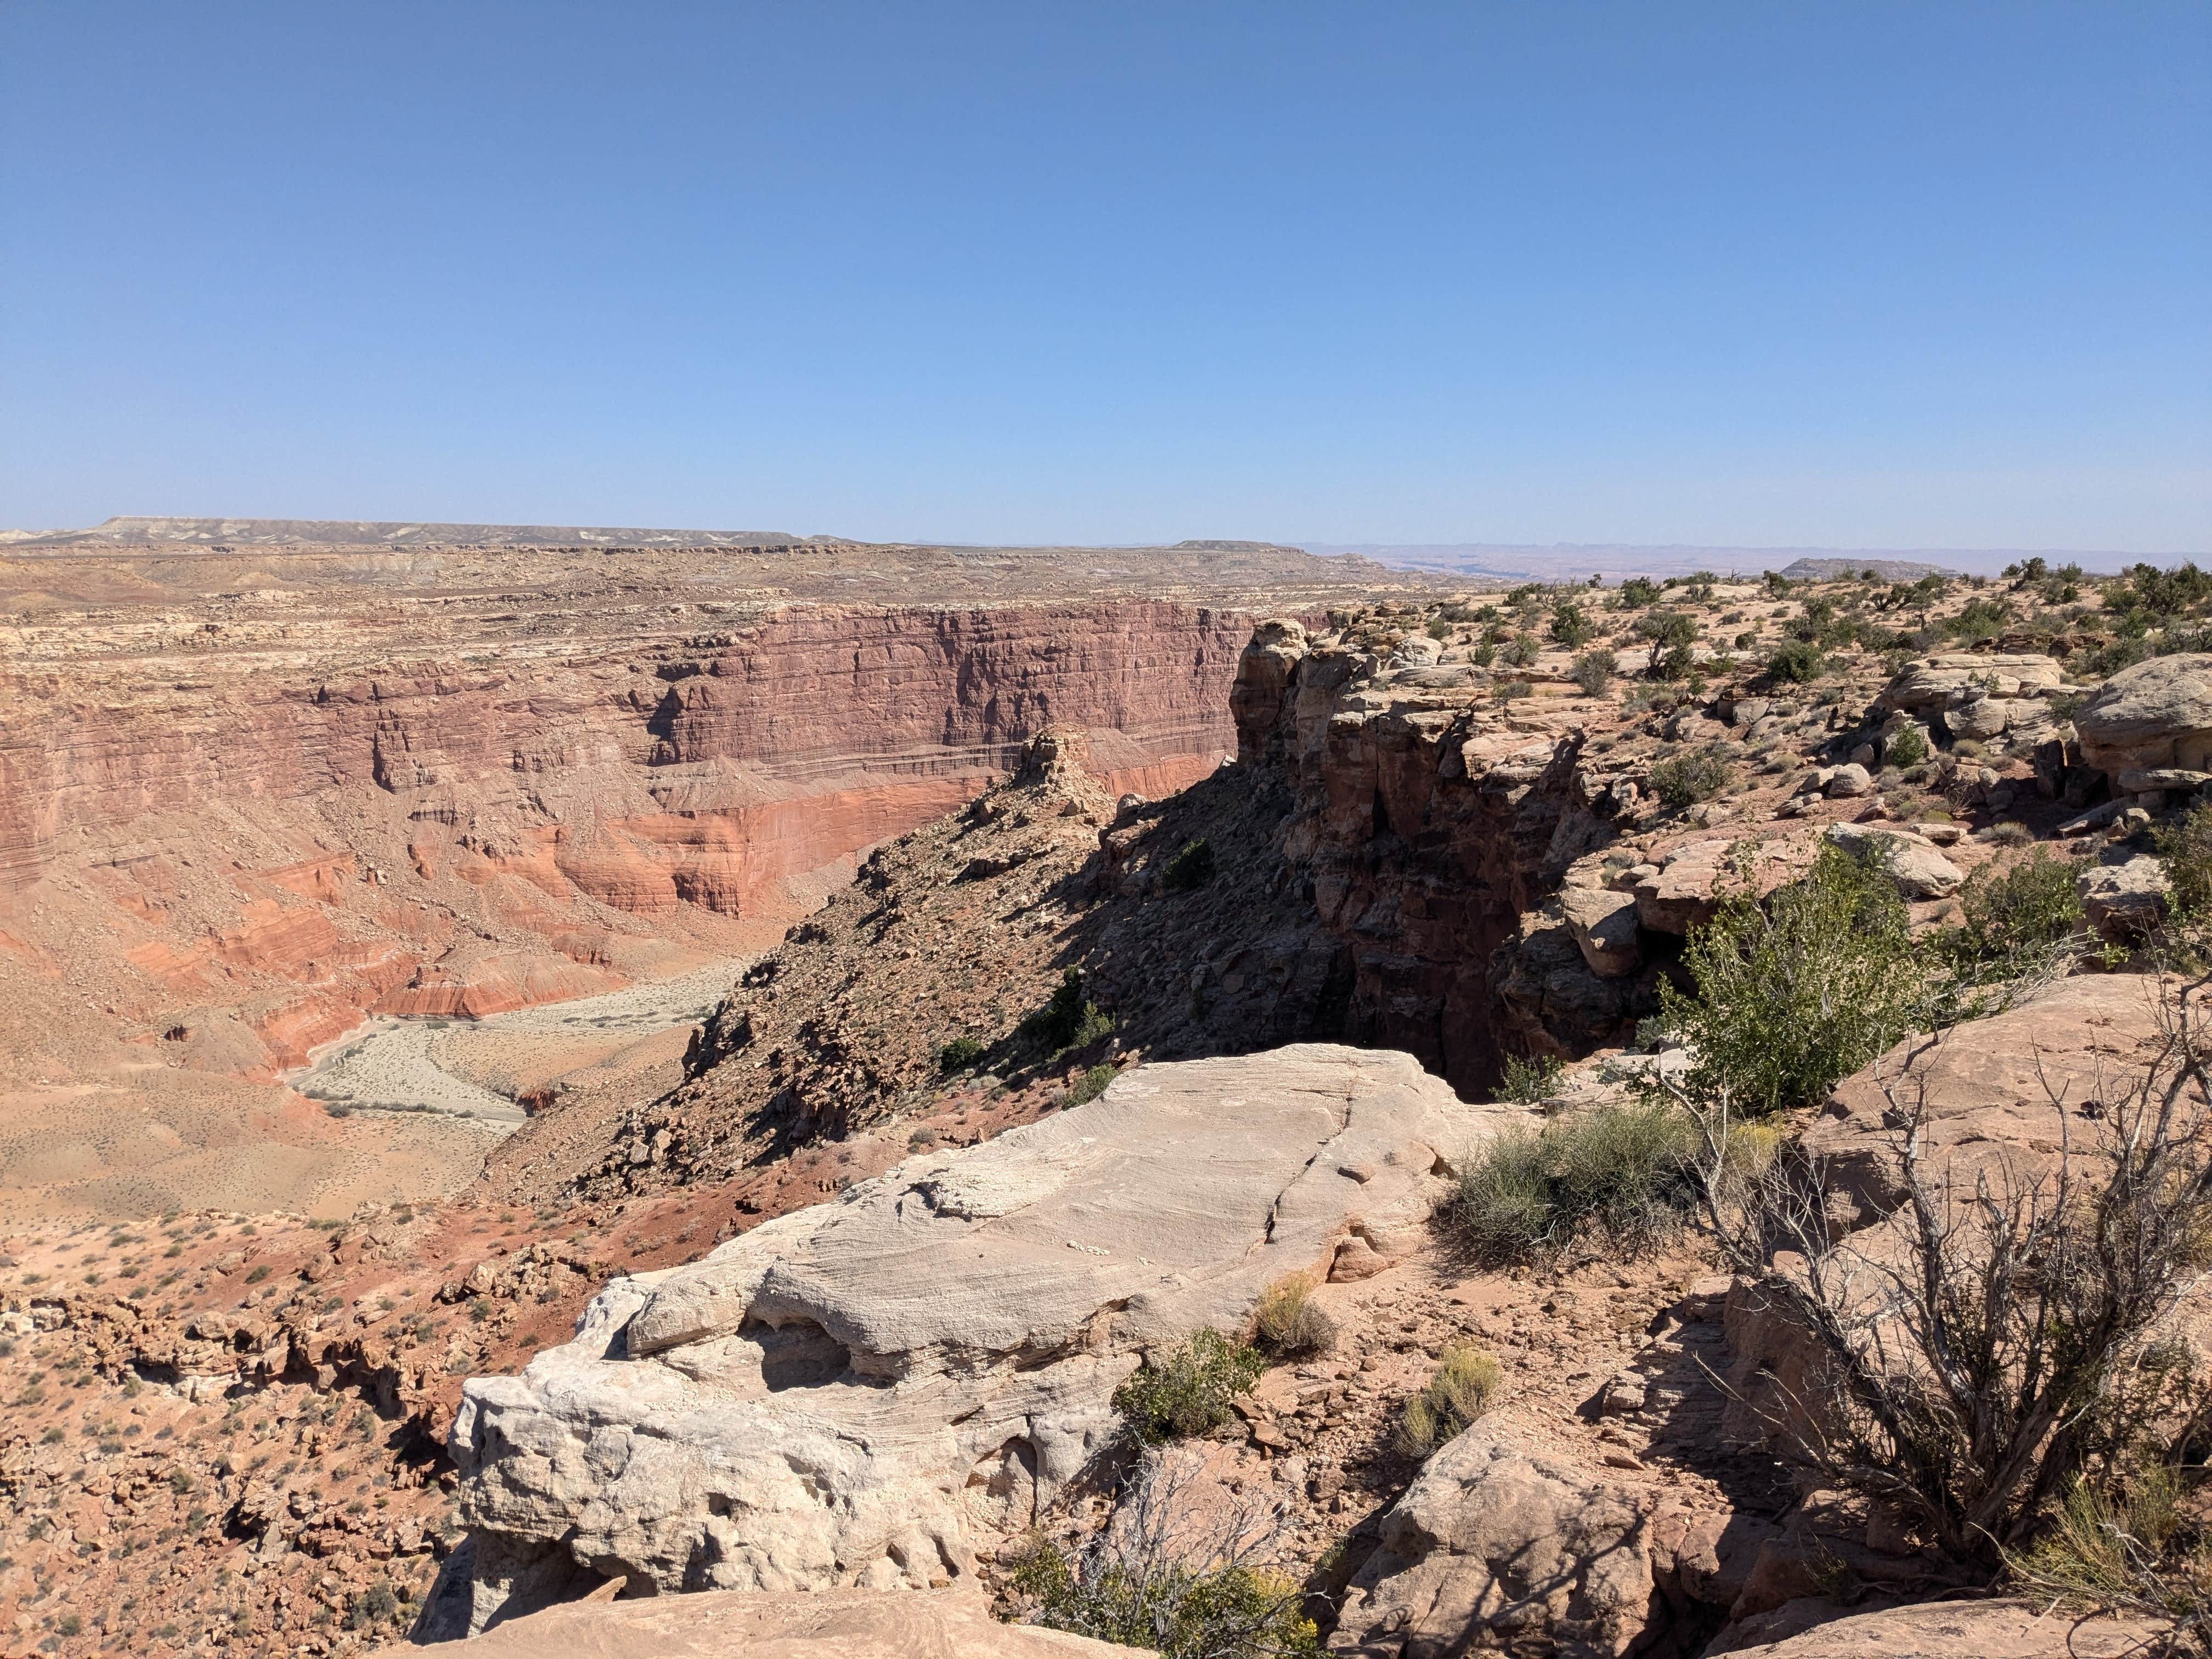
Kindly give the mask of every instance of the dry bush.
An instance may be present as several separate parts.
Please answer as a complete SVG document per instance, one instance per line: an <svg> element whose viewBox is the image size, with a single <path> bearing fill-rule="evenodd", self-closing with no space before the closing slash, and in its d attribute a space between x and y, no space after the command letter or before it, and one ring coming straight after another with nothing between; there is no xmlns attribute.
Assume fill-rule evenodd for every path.
<svg viewBox="0 0 2212 1659"><path fill-rule="evenodd" d="M1312 1273L1297 1273L1278 1280L1264 1291L1255 1309L1255 1322L1258 1341L1272 1352L1287 1358L1325 1354L1334 1346L1338 1333L1334 1320L1311 1297L1317 1281Z"/></svg>
<svg viewBox="0 0 2212 1659"><path fill-rule="evenodd" d="M1428 1384L1406 1403L1395 1437L1396 1449L1407 1456L1424 1459L1468 1428L1486 1412L1504 1379L1501 1368L1493 1356L1466 1345L1454 1345L1444 1349L1438 1369Z"/></svg>
<svg viewBox="0 0 2212 1659"><path fill-rule="evenodd" d="M1121 1491L1112 1522L1073 1555L1040 1538L1000 1555L1020 1621L1127 1646L1155 1650L1165 1659L1252 1659L1321 1653L1317 1629L1302 1613L1303 1588L1267 1560L1279 1525L1279 1514L1248 1498L1211 1525L1197 1521L1185 1468L1150 1455L1139 1463Z"/></svg>
<svg viewBox="0 0 2212 1659"><path fill-rule="evenodd" d="M1759 1280L1775 1310L1811 1335L1824 1361L1816 1390L1770 1425L1833 1486L1893 1507L1955 1560L1995 1571L2048 1535L2081 1480L2103 1500L2135 1489L2212 1425L2194 1365L2176 1360L2168 1318L2212 1260L2212 1108L2202 983L2166 992L2151 1058L2130 1077L2097 1078L2089 1099L2068 1100L2046 1082L2056 1148L2042 1173L2014 1164L1972 1175L1929 1168L1927 1103L1914 1066L1942 1037L1923 1038L1887 1088L1899 1209L1855 1233L1839 1231L1823 1169L1805 1157L1782 1157L1750 1178L1725 1156L1734 1103L1724 1091L1697 1096L1669 1085L1699 1125L1705 1149L1697 1173L1703 1222L1730 1267Z"/></svg>

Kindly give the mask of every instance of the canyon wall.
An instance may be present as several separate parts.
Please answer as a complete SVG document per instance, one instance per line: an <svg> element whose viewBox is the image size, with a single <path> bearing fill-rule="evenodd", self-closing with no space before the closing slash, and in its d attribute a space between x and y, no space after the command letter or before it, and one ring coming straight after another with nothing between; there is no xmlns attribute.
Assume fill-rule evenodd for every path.
<svg viewBox="0 0 2212 1659"><path fill-rule="evenodd" d="M951 811L1015 763L1025 740L1049 722L1087 731L1102 772L1115 789L1166 792L1212 769L1234 744L1225 698L1250 619L1206 607L1137 600L976 608L789 607L726 628L580 650L475 650L347 673L242 649L134 661L122 694L87 695L88 678L15 676L0 693L0 998L11 1012L0 1033L0 1189L94 1194L106 1210L170 1207L205 1184L146 1184L147 1172L220 1163L224 1194L256 1169L326 1159L329 1128L277 1081L371 1014L471 1016L618 988L765 948L846 877L860 850ZM482 1136L456 1130L463 1180L483 1156ZM257 1201L305 1206L289 1177Z"/></svg>

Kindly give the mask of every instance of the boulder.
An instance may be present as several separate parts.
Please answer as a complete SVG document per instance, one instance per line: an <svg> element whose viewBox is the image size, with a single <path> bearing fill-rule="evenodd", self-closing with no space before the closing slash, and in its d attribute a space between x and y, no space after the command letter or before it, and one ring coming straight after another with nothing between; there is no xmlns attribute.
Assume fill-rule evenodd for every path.
<svg viewBox="0 0 2212 1659"><path fill-rule="evenodd" d="M1875 782L1866 766L1853 762L1836 769L1825 782L1824 793L1831 799L1856 798L1874 793Z"/></svg>
<svg viewBox="0 0 2212 1659"><path fill-rule="evenodd" d="M747 1659L1140 1659L1148 1652L1061 1632L1000 1623L979 1593L950 1590L899 1595L852 1590L775 1594L730 1592L568 1603L501 1623L468 1644L468 1659L732 1659L741 1654ZM376 1650L377 1659L411 1659L421 1648L405 1644Z"/></svg>
<svg viewBox="0 0 2212 1659"><path fill-rule="evenodd" d="M1854 1613L1829 1603L1791 1603L1729 1631L1706 1652L1743 1659L2113 1659L2151 1650L2159 1627L2136 1620L2094 1618L2009 1601L1942 1601ZM1777 1631L1775 1639L1760 1640L1761 1628Z"/></svg>
<svg viewBox="0 0 2212 1659"><path fill-rule="evenodd" d="M2113 674L2075 714L2074 719L2086 763L2114 775L2131 769L2212 771L2212 654L2186 653L2153 659Z"/></svg>
<svg viewBox="0 0 2212 1659"><path fill-rule="evenodd" d="M2063 672L2055 659L2034 653L2009 654L1939 653L1911 664L1893 678L1877 700L1876 707L1923 714L1945 713L1954 703L1965 702L1969 695L2001 699L2033 697L2063 685Z"/></svg>
<svg viewBox="0 0 2212 1659"><path fill-rule="evenodd" d="M1381 1523L1381 1544L1352 1578L1329 1649L1374 1658L1496 1651L1556 1655L1559 1659L1621 1659L1638 1647L1654 1613L1654 1585L1644 1512L1631 1496L1592 1474L1528 1445L1516 1431L1486 1419L1462 1433L1435 1455Z"/></svg>
<svg viewBox="0 0 2212 1659"><path fill-rule="evenodd" d="M1294 1272L1328 1276L1343 1257L1358 1271L1413 1250L1453 1159L1513 1111L1468 1106L1403 1054L1303 1044L1261 1054L1133 1068L1096 1100L960 1152L924 1154L822 1205L769 1221L687 1267L613 1281L585 1310L572 1343L540 1353L520 1376L471 1379L450 1437L477 1561L468 1592L468 1627L482 1629L514 1583L578 1572L674 1590L922 1587L971 1575L973 1538L1021 1530L1116 1437L1111 1395L1146 1352L1204 1326L1238 1330L1264 1287Z"/></svg>
<svg viewBox="0 0 2212 1659"><path fill-rule="evenodd" d="M1638 879L1633 890L1638 921L1653 932L1686 936L1692 927L1711 920L1719 907L1715 890L1728 870L1730 842L1717 839L1691 843L1676 850L1653 872Z"/></svg>
<svg viewBox="0 0 2212 1659"><path fill-rule="evenodd" d="M1894 1210L1907 1196L1898 1178L1893 1109L1886 1083L1907 1103L1923 1088L1928 1116L1923 1133L1930 1168L1972 1179L1980 1172L2000 1177L2005 1169L2031 1176L2057 1152L2062 1122L2044 1086L2046 1081L2071 1114L2130 1073L2142 1046L2155 1035L2159 981L2147 975L2090 975L2061 980L1997 1014L1954 1028L1927 1051L1913 1056L1922 1039L1909 1039L1837 1086L1820 1118L1802 1136L1808 1154L1826 1163L1828 1184L1849 1212L1845 1224L1861 1224Z"/></svg>
<svg viewBox="0 0 2212 1659"><path fill-rule="evenodd" d="M1642 956L1638 930L1638 900L1633 893L1589 888L1566 888L1559 894L1561 909L1571 933L1590 969L1602 978L1621 978L1632 975L1641 966Z"/></svg>
<svg viewBox="0 0 2212 1659"><path fill-rule="evenodd" d="M1941 711L1944 724L1953 738L1989 739L2002 735L2008 727L2014 704L2005 699L1984 696L1964 697Z"/></svg>
<svg viewBox="0 0 2212 1659"><path fill-rule="evenodd" d="M1948 897L1963 884L1966 876L1925 838L1911 831L1881 826L1838 823L1826 831L1826 839L1855 853L1874 848L1886 856L1887 872L1902 896L1913 902Z"/></svg>
<svg viewBox="0 0 2212 1659"><path fill-rule="evenodd" d="M2123 945L2139 941L2158 926L2166 914L2171 884L2165 866L2160 859L2144 854L2117 865L2095 866L2082 872L2078 880L2087 921L2102 938Z"/></svg>

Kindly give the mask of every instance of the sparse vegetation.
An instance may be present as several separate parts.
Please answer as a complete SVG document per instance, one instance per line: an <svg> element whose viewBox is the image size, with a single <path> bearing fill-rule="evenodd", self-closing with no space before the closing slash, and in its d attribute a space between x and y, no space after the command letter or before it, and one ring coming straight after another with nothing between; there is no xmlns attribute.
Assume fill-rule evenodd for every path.
<svg viewBox="0 0 2212 1659"><path fill-rule="evenodd" d="M1258 1561L1274 1528L1249 1506L1239 1507L1194 1541L1190 1504L1177 1479L1148 1458L1121 1496L1114 1524L1099 1531L1074 1557L1039 1536L1001 1553L1009 1586L1021 1620L1126 1646L1153 1650L1167 1659L1285 1659L1321 1654L1317 1627L1302 1613L1303 1589L1295 1581Z"/></svg>
<svg viewBox="0 0 2212 1659"><path fill-rule="evenodd" d="M1723 757L1709 750L1676 757L1655 763L1648 773L1650 787L1662 804L1671 810L1680 810L1717 796L1732 778L1732 769Z"/></svg>
<svg viewBox="0 0 2212 1659"><path fill-rule="evenodd" d="M1072 1085L1066 1097L1065 1104L1071 1107L1085 1104L1103 1094L1118 1073L1110 1063L1103 1062L1086 1069Z"/></svg>
<svg viewBox="0 0 2212 1659"><path fill-rule="evenodd" d="M1198 1435L1232 1419L1231 1397L1250 1387L1266 1368L1266 1360L1256 1348L1233 1340L1210 1328L1200 1328L1164 1354L1150 1355L1114 1395L1112 1403L1137 1441L1149 1445Z"/></svg>
<svg viewBox="0 0 2212 1659"><path fill-rule="evenodd" d="M1612 1249L1631 1251L1650 1249L1674 1237L1694 1195L1688 1169L1695 1142L1691 1121L1669 1104L1603 1105L1562 1115L1537 1128L1504 1131L1465 1166L1441 1213L1448 1229L1473 1259L1486 1266L1509 1265L1565 1249L1587 1235L1600 1237Z"/></svg>
<svg viewBox="0 0 2212 1659"><path fill-rule="evenodd" d="M1424 1389L1407 1401L1395 1436L1396 1447L1406 1456L1424 1459L1468 1428L1487 1411L1503 1382L1503 1372L1494 1356L1469 1346L1454 1344L1443 1350L1438 1368Z"/></svg>
<svg viewBox="0 0 2212 1659"><path fill-rule="evenodd" d="M1270 1352L1285 1357L1305 1357L1328 1352L1334 1345L1338 1333L1334 1321L1312 1299L1316 1280L1312 1274L1297 1273L1277 1281L1263 1291L1254 1314L1257 1340Z"/></svg>
<svg viewBox="0 0 2212 1659"><path fill-rule="evenodd" d="M979 1039L965 1035L951 1039L939 1047L937 1056L939 1071L948 1076L971 1067L986 1053L986 1047Z"/></svg>
<svg viewBox="0 0 2212 1659"><path fill-rule="evenodd" d="M1161 879L1164 890L1172 892L1193 891L1211 883L1217 872L1216 856L1208 839L1200 838L1187 842L1170 860Z"/></svg>
<svg viewBox="0 0 2212 1659"><path fill-rule="evenodd" d="M1618 657L1611 649L1596 649L1582 653L1573 661L1572 676L1577 685L1584 694L1595 697L1607 690L1619 673Z"/></svg>
<svg viewBox="0 0 2212 1659"><path fill-rule="evenodd" d="M1985 865L1959 893L1965 921L1952 937L1963 961L2004 978L2025 972L2058 956L2081 925L2083 908L2074 870L2066 861L2041 854L2002 871Z"/></svg>
<svg viewBox="0 0 2212 1659"><path fill-rule="evenodd" d="M1765 670L1769 678L1778 682L1791 684L1808 684L1821 676L1826 670L1826 660L1818 647L1808 641L1793 639L1782 642L1769 654Z"/></svg>
<svg viewBox="0 0 2212 1659"><path fill-rule="evenodd" d="M1565 1072L1564 1062L1555 1055L1540 1055L1528 1057L1508 1056L1504 1062L1502 1079L1497 1092L1498 1099L1533 1105L1542 1101L1556 1088Z"/></svg>
<svg viewBox="0 0 2212 1659"><path fill-rule="evenodd" d="M1881 861L1824 844L1807 876L1777 890L1764 903L1741 894L1725 902L1711 923L1692 931L1683 959L1694 988L1688 995L1662 981L1662 1018L1687 1040L1696 1055L1692 1090L1702 1097L1725 1093L1737 1112L1764 1113L1817 1103L1838 1081L1900 1038L1928 1013L1939 988L1933 963L1912 945L1905 910Z"/></svg>
<svg viewBox="0 0 2212 1659"><path fill-rule="evenodd" d="M1504 645L1499 653L1500 659L1511 667L1526 667L1535 662L1541 648L1533 634L1522 633L1516 635Z"/></svg>
<svg viewBox="0 0 2212 1659"><path fill-rule="evenodd" d="M1061 982L1045 1006L1025 1018L1018 1030L1024 1037L1054 1056L1070 1048L1085 1047L1113 1031L1113 1020L1086 999L1081 970L1071 965L1064 969Z"/></svg>

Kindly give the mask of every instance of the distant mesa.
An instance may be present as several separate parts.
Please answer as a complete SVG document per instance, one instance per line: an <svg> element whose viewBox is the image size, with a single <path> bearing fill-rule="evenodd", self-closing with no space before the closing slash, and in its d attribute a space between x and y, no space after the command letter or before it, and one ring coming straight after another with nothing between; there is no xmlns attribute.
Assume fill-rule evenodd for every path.
<svg viewBox="0 0 2212 1659"><path fill-rule="evenodd" d="M671 547L839 544L841 538L799 536L776 531L714 531L564 526L154 517L114 516L89 529L0 533L0 538L15 545L91 544L131 545L190 544L259 546L550 546Z"/></svg>
<svg viewBox="0 0 2212 1659"><path fill-rule="evenodd" d="M1931 574L1954 578L1965 574L1952 568L1917 561L1864 557L1839 556L1821 558L1800 557L1778 573L1789 580L1824 581L1869 574L1890 580L1915 580Z"/></svg>

